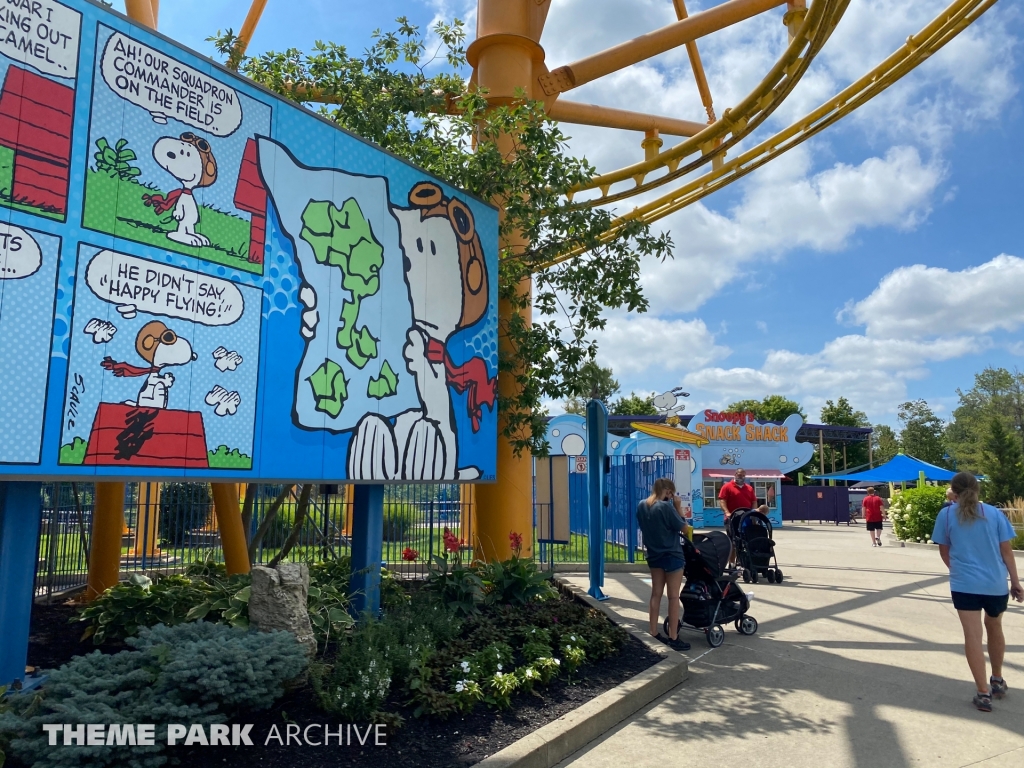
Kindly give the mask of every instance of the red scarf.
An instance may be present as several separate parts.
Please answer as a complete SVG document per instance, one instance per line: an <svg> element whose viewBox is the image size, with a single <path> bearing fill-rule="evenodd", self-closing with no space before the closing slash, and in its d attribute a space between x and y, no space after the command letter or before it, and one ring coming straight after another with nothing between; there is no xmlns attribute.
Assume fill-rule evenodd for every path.
<svg viewBox="0 0 1024 768"><path fill-rule="evenodd" d="M144 194L142 197L144 205L153 207L155 213L162 214L174 207L179 197L183 194L192 195L193 193L191 189L181 188L172 191L165 196L158 194Z"/></svg>
<svg viewBox="0 0 1024 768"><path fill-rule="evenodd" d="M145 376L151 373L158 373L160 369L156 367L143 368L124 362L115 362L112 357L107 356L101 362L101 366L105 369L113 372L116 377L138 377Z"/></svg>
<svg viewBox="0 0 1024 768"><path fill-rule="evenodd" d="M443 363L446 371L446 383L454 388L457 393L461 394L468 391L467 408L472 424L472 429L474 433L479 431L483 405L487 405L492 411L495 405L497 396L497 379L488 377L487 366L482 358L474 357L459 367L454 364L443 343L430 337L426 352L426 359L433 364Z"/></svg>

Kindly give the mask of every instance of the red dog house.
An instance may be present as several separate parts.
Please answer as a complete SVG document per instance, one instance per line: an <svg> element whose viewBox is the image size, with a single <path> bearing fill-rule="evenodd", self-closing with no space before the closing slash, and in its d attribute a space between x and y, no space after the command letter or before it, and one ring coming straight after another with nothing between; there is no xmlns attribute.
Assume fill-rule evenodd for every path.
<svg viewBox="0 0 1024 768"><path fill-rule="evenodd" d="M123 404L101 403L98 408L88 443L84 464L94 466L120 466L194 468L205 468L209 466L202 413L178 410L145 408Z"/></svg>
<svg viewBox="0 0 1024 768"><path fill-rule="evenodd" d="M248 260L251 263L263 264L266 228L267 192L260 177L257 162L257 145L251 137L246 143L239 172L234 199L234 206L251 214L251 237Z"/></svg>
<svg viewBox="0 0 1024 768"><path fill-rule="evenodd" d="M11 194L12 200L66 215L75 90L56 82L13 65L8 70L0 97L0 144L14 151L15 156Z"/></svg>

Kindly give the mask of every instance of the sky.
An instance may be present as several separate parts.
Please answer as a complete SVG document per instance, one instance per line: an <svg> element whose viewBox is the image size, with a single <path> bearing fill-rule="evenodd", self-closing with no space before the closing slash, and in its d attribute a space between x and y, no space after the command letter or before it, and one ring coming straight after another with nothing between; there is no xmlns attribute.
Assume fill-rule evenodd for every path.
<svg viewBox="0 0 1024 768"><path fill-rule="evenodd" d="M651 306L645 315L609 312L607 329L597 337L600 363L612 367L624 392L660 392L680 385L690 393L688 412L775 393L796 399L814 422L826 400L844 396L875 423L895 424L899 403L923 397L944 420L985 366L1024 367L1024 150L1024 119L1019 100L1024 14L1018 4L1003 0L946 47L893 87L843 121L731 186L653 225L674 238L674 259L642 263L642 281ZM756 142L789 125L871 69L938 14L951 0L853 0L838 28L787 101L752 137ZM425 27L438 19L463 18L473 32L476 0L270 0L249 50L309 49L318 38L362 51L375 28L389 29L399 15ZM550 69L665 25L676 18L670 0L553 0L542 43ZM736 103L758 83L786 47L781 7L698 41L717 114ZM574 90L568 98L703 122L704 114L684 49L678 49ZM178 0L163 5L160 32L211 56L206 38L221 29L239 28L249 3L225 0ZM605 172L642 160L640 134L567 124L571 148ZM689 1L690 14L718 3L713 0ZM633 206L635 199L618 204L621 212Z"/></svg>

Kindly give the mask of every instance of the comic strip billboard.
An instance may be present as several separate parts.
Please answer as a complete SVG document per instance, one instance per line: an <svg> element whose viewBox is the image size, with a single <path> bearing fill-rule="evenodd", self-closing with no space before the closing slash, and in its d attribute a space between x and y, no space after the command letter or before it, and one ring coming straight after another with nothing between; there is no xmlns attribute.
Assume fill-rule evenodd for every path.
<svg viewBox="0 0 1024 768"><path fill-rule="evenodd" d="M494 480L497 436L497 214L495 209L251 83L87 0L6 0L0 7L0 478L187 478L230 481L263 480L387 481Z"/></svg>

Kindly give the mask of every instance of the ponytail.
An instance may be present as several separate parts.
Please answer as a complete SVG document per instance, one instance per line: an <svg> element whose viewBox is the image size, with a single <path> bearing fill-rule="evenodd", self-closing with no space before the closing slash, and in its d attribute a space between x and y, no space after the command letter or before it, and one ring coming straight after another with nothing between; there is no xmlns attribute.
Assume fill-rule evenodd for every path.
<svg viewBox="0 0 1024 768"><path fill-rule="evenodd" d="M675 492L675 486L673 480L665 477L658 478L654 481L651 494L646 500L648 505L652 505L658 501L662 493L666 490Z"/></svg>
<svg viewBox="0 0 1024 768"><path fill-rule="evenodd" d="M960 525L971 523L983 516L979 500L979 485L977 479L971 474L967 472L960 472L952 478L950 487L957 496L957 514Z"/></svg>

